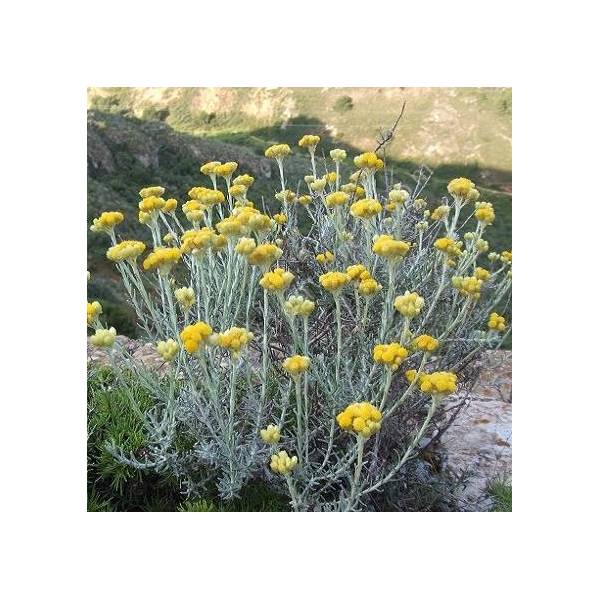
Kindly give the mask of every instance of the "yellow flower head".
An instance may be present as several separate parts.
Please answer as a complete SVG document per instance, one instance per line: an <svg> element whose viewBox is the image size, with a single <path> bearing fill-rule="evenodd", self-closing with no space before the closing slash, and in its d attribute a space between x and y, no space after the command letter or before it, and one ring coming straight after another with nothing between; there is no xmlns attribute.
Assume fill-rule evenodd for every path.
<svg viewBox="0 0 600 600"><path fill-rule="evenodd" d="M328 183L331 184L335 183L337 180L337 174L334 172L329 172L327 173L326 173L325 177Z"/></svg>
<svg viewBox="0 0 600 600"><path fill-rule="evenodd" d="M349 183L341 186L340 190L348 194L355 199L362 199L366 197L365 189L353 183Z"/></svg>
<svg viewBox="0 0 600 600"><path fill-rule="evenodd" d="M94 232L103 232L110 233L116 225L120 224L124 219L123 213L114 211L115 212L104 212L97 218L93 219L93 223L90 227L90 230Z"/></svg>
<svg viewBox="0 0 600 600"><path fill-rule="evenodd" d="M489 248L489 242L481 238L480 238L475 242L475 246L478 252L479 253L483 253L488 252Z"/></svg>
<svg viewBox="0 0 600 600"><path fill-rule="evenodd" d="M274 215L273 214L273 219L276 223L280 225L285 225L283 224L287 223L288 219L286 215L282 213L278 213Z"/></svg>
<svg viewBox="0 0 600 600"><path fill-rule="evenodd" d="M383 169L385 163L373 152L366 152L354 158L354 165L360 169L372 171L379 170Z"/></svg>
<svg viewBox="0 0 600 600"><path fill-rule="evenodd" d="M205 227L199 230L192 230L184 232L181 237L181 252L184 254L191 254L195 256L201 256L210 248L214 245L216 234L210 227Z"/></svg>
<svg viewBox="0 0 600 600"><path fill-rule="evenodd" d="M294 275L290 272L286 271L282 268L277 268L272 271L265 273L263 277L260 279L259 284L265 289L272 292L281 293L290 286L294 279Z"/></svg>
<svg viewBox="0 0 600 600"><path fill-rule="evenodd" d="M143 211L139 211L138 214L138 219L141 224L149 225L153 221L153 217L154 216L149 213Z"/></svg>
<svg viewBox="0 0 600 600"><path fill-rule="evenodd" d="M426 352L434 352L438 349L439 345L438 340L431 336L424 334L417 337L413 340L413 345L416 350Z"/></svg>
<svg viewBox="0 0 600 600"><path fill-rule="evenodd" d="M126 260L131 261L135 261L137 257L145 251L146 246L143 242L131 240L125 240L109 248L106 253L106 257L111 261L118 262Z"/></svg>
<svg viewBox="0 0 600 600"><path fill-rule="evenodd" d="M381 363L392 370L396 370L404 359L408 356L408 350L395 341L389 344L379 344L374 347L373 354L374 361L377 363Z"/></svg>
<svg viewBox="0 0 600 600"><path fill-rule="evenodd" d="M254 183L255 179L251 175L247 174L242 174L233 179L233 184L236 185L242 185L247 189Z"/></svg>
<svg viewBox="0 0 600 600"><path fill-rule="evenodd" d="M381 426L382 414L373 404L366 402L349 404L342 412L337 415L336 420L341 429L353 432L365 438L368 438L380 430Z"/></svg>
<svg viewBox="0 0 600 600"><path fill-rule="evenodd" d="M493 223L495 219L495 214L494 209L492 204L487 202L476 202L475 207L474 215L477 220L482 223L489 224Z"/></svg>
<svg viewBox="0 0 600 600"><path fill-rule="evenodd" d="M356 218L368 219L374 217L382 211L382 205L377 200L371 199L363 199L355 202L351 205L350 210L351 214Z"/></svg>
<svg viewBox="0 0 600 600"><path fill-rule="evenodd" d="M410 248L410 244L404 241L396 240L390 235L383 234L378 236L375 240L372 247L373 252L379 256L387 258L391 260L395 260L403 258L408 252Z"/></svg>
<svg viewBox="0 0 600 600"><path fill-rule="evenodd" d="M431 219L435 221L439 221L445 219L448 215L450 211L450 207L446 205L441 205L436 207L431 214Z"/></svg>
<svg viewBox="0 0 600 600"><path fill-rule="evenodd" d="M216 342L218 346L228 350L235 356L238 356L243 349L248 345L253 338L253 334L244 328L237 327L233 327L223 332L218 334Z"/></svg>
<svg viewBox="0 0 600 600"><path fill-rule="evenodd" d="M507 264L512 264L512 251L510 251L506 250L501 253L500 258L501 262L503 262Z"/></svg>
<svg viewBox="0 0 600 600"><path fill-rule="evenodd" d="M299 140L298 145L301 147L306 148L313 153L317 145L320 141L320 137L317 135L305 135Z"/></svg>
<svg viewBox="0 0 600 600"><path fill-rule="evenodd" d="M169 248L159 247L149 254L143 262L143 266L145 270L149 270L158 269L160 274L164 275L168 273L171 269L181 258L181 250L177 248Z"/></svg>
<svg viewBox="0 0 600 600"><path fill-rule="evenodd" d="M298 197L298 201L302 206L306 206L310 204L312 200L312 198L308 195L300 195L302 196Z"/></svg>
<svg viewBox="0 0 600 600"><path fill-rule="evenodd" d="M235 216L227 216L215 225L219 233L229 238L234 238L244 236L249 232L248 227L245 226L241 219L240 219Z"/></svg>
<svg viewBox="0 0 600 600"><path fill-rule="evenodd" d="M324 178L316 179L310 183L309 184L309 188L313 191L317 193L318 193L322 192L325 188L327 184L327 180L326 177L322 177Z"/></svg>
<svg viewBox="0 0 600 600"><path fill-rule="evenodd" d="M277 425L269 424L266 429L260 430L260 435L263 441L269 445L273 445L278 443L281 437L280 429Z"/></svg>
<svg viewBox="0 0 600 600"><path fill-rule="evenodd" d="M243 200L246 196L247 189L246 186L239 184L235 184L229 187L229 192L232 197L236 199L241 199Z"/></svg>
<svg viewBox="0 0 600 600"><path fill-rule="evenodd" d="M275 194L275 198L282 203L289 203L293 202L296 198L296 194L292 191L288 189L280 191Z"/></svg>
<svg viewBox="0 0 600 600"><path fill-rule="evenodd" d="M346 151L342 149L334 149L330 151L330 156L333 161L338 163L346 159L347 155Z"/></svg>
<svg viewBox="0 0 600 600"><path fill-rule="evenodd" d="M290 295L284 305L284 309L287 314L291 316L297 316L308 317L313 311L315 307L315 303L313 301L306 299L302 296L298 295L299 296Z"/></svg>
<svg viewBox="0 0 600 600"><path fill-rule="evenodd" d="M455 199L468 200L470 195L472 199L473 197L472 191L475 187L475 184L470 180L466 178L455 178L448 183L447 190Z"/></svg>
<svg viewBox="0 0 600 600"><path fill-rule="evenodd" d="M109 328L111 329L96 329L95 333L90 338L90 343L94 346L102 348L108 348L112 346L115 340L116 336L116 331L114 327Z"/></svg>
<svg viewBox="0 0 600 600"><path fill-rule="evenodd" d="M163 210L167 202L162 198L154 196L150 196L142 199L138 204L138 206L140 211L148 213L152 215L155 211L157 212Z"/></svg>
<svg viewBox="0 0 600 600"><path fill-rule="evenodd" d="M245 237L240 238L240 239L235 247L235 251L242 255L249 255L256 247L256 243L253 238Z"/></svg>
<svg viewBox="0 0 600 600"><path fill-rule="evenodd" d="M485 282L489 279L491 275L489 271L485 269L480 267L476 267L474 272L474 276L478 279Z"/></svg>
<svg viewBox="0 0 600 600"><path fill-rule="evenodd" d="M162 197L166 188L159 186L152 186L150 187L142 188L139 192L139 194L142 199L150 197Z"/></svg>
<svg viewBox="0 0 600 600"><path fill-rule="evenodd" d="M292 472L292 471L296 466L298 462L297 456L289 457L286 451L281 451L271 457L270 467L272 471L278 474L285 476Z"/></svg>
<svg viewBox="0 0 600 600"><path fill-rule="evenodd" d="M156 349L159 355L167 362L171 361L177 354L179 347L176 341L171 338L157 342Z"/></svg>
<svg viewBox="0 0 600 600"><path fill-rule="evenodd" d="M450 372L441 371L428 374L422 374L419 379L420 388L422 392L429 394L435 397L441 397L455 392L457 388L456 383L457 379L455 374Z"/></svg>
<svg viewBox="0 0 600 600"><path fill-rule="evenodd" d="M420 232L424 232L428 229L429 225L427 221L419 221L415 226L416 231Z"/></svg>
<svg viewBox="0 0 600 600"><path fill-rule="evenodd" d="M99 301L95 301L91 303L87 302L87 324L89 325L93 323L102 312L102 307Z"/></svg>
<svg viewBox="0 0 600 600"><path fill-rule="evenodd" d="M324 265L322 264L327 264L332 263L335 259L335 255L331 252L327 250L323 253L321 253L317 254L315 258L318 263Z"/></svg>
<svg viewBox="0 0 600 600"><path fill-rule="evenodd" d="M273 159L280 160L286 157L291 154L291 150L288 144L277 144L269 147L265 150L265 157Z"/></svg>
<svg viewBox="0 0 600 600"><path fill-rule="evenodd" d="M392 189L389 193L388 197L390 201L399 205L403 205L410 196L409 192L405 190L399 189Z"/></svg>
<svg viewBox="0 0 600 600"><path fill-rule="evenodd" d="M193 289L189 287L183 287L175 290L174 294L177 301L185 312L189 311L196 301L195 294Z"/></svg>
<svg viewBox="0 0 600 600"><path fill-rule="evenodd" d="M338 191L328 194L326 197L326 203L328 207L333 208L331 207L341 206L347 203L350 197L349 194L343 191Z"/></svg>
<svg viewBox="0 0 600 600"><path fill-rule="evenodd" d="M420 313L425 304L425 300L415 292L410 292L406 291L403 296L397 296L394 301L394 306L397 311L405 317L412 319Z"/></svg>
<svg viewBox="0 0 600 600"><path fill-rule="evenodd" d="M166 200L162 210L163 213L171 213L175 211L178 205L178 203L176 199L172 198Z"/></svg>
<svg viewBox="0 0 600 600"><path fill-rule="evenodd" d="M328 291L332 293L336 293L340 291L342 287L351 281L350 276L346 273L333 271L322 274L319 278L319 281L322 287Z"/></svg>
<svg viewBox="0 0 600 600"><path fill-rule="evenodd" d="M459 291L460 294L476 300L480 298L482 285L483 281L472 276L470 277L453 276L452 279L452 286Z"/></svg>
<svg viewBox="0 0 600 600"><path fill-rule="evenodd" d="M445 254L449 257L454 258L458 257L462 252L461 247L461 243L449 238L444 237L437 239L434 243L434 247L439 251Z"/></svg>
<svg viewBox="0 0 600 600"><path fill-rule="evenodd" d="M213 331L212 327L203 321L200 321L194 324L186 326L180 333L180 337L186 351L191 354L196 352L206 343L207 343Z"/></svg>
<svg viewBox="0 0 600 600"><path fill-rule="evenodd" d="M212 176L216 175L216 168L220 166L222 162L216 161L212 161L202 165L199 170L205 175L209 176L214 175Z"/></svg>
<svg viewBox="0 0 600 600"><path fill-rule="evenodd" d="M413 203L413 207L417 210L424 210L427 206L427 202L425 199L421 198L417 198Z"/></svg>
<svg viewBox="0 0 600 600"><path fill-rule="evenodd" d="M306 356L298 355L294 355L285 359L282 364L283 369L292 377L299 377L303 373L307 371L310 365L310 358Z"/></svg>
<svg viewBox="0 0 600 600"><path fill-rule="evenodd" d="M355 281L359 279L363 273L367 271L366 267L362 264L355 264L347 267L346 271L350 278Z"/></svg>
<svg viewBox="0 0 600 600"><path fill-rule="evenodd" d="M248 264L259 266L264 270L268 269L273 262L280 258L283 252L277 245L268 243L257 245L254 250L247 255Z"/></svg>
<svg viewBox="0 0 600 600"><path fill-rule="evenodd" d="M490 330L495 330L500 332L506 330L506 322L504 317L497 313L492 312L489 317L488 326Z"/></svg>
<svg viewBox="0 0 600 600"><path fill-rule="evenodd" d="M358 285L358 292L362 295L368 296L373 295L380 291L382 287L374 278L369 275L368 277L362 277Z"/></svg>
<svg viewBox="0 0 600 600"><path fill-rule="evenodd" d="M219 165L215 167L215 174L222 177L226 179L230 178L235 171L238 167L238 162L227 162L223 164Z"/></svg>

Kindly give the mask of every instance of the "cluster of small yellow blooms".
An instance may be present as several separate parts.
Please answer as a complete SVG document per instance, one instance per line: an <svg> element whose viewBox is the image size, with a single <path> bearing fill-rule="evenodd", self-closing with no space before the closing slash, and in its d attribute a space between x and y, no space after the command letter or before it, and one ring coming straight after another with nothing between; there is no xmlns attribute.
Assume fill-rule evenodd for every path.
<svg viewBox="0 0 600 600"><path fill-rule="evenodd" d="M421 198L417 198L413 203L413 207L417 210L424 210L427 206L427 202L425 199Z"/></svg>
<svg viewBox="0 0 600 600"><path fill-rule="evenodd" d="M212 189L204 187L193 187L188 191L188 195L192 201L198 202L200 204L204 207L211 207L217 204L224 202L225 198L224 194L219 190ZM186 211L185 207L189 202L182 206L182 210ZM193 203L190 207L194 207Z"/></svg>
<svg viewBox="0 0 600 600"><path fill-rule="evenodd" d="M111 232L115 226L121 223L124 219L123 213L114 211L115 212L104 212L97 218L93 219L93 223L90 228L91 231L96 232Z"/></svg>
<svg viewBox="0 0 600 600"><path fill-rule="evenodd" d="M291 150L288 144L277 144L269 147L265 150L265 157L273 159L281 159L291 154Z"/></svg>
<svg viewBox="0 0 600 600"><path fill-rule="evenodd" d="M149 254L143 262L143 266L145 270L149 270L158 269L161 274L167 274L171 269L181 258L181 250L177 248L169 248L159 247Z"/></svg>
<svg viewBox="0 0 600 600"><path fill-rule="evenodd" d="M218 334L216 340L217 345L232 352L234 356L238 356L241 352L250 342L254 337L253 333L244 328L237 327L233 327Z"/></svg>
<svg viewBox="0 0 600 600"><path fill-rule="evenodd" d="M336 162L340 162L346 159L347 155L346 151L342 149L332 149L330 152L330 156L333 161Z"/></svg>
<svg viewBox="0 0 600 600"><path fill-rule="evenodd" d="M336 293L351 280L349 275L347 273L335 271L322 274L319 278L319 281L322 287L328 291L332 293Z"/></svg>
<svg viewBox="0 0 600 600"><path fill-rule="evenodd" d="M489 271L481 267L476 267L474 272L474 276L478 279L485 282L489 279L491 275Z"/></svg>
<svg viewBox="0 0 600 600"><path fill-rule="evenodd" d="M91 303L87 302L87 324L89 325L93 323L102 312L102 307L99 301L95 301Z"/></svg>
<svg viewBox="0 0 600 600"><path fill-rule="evenodd" d="M219 233L229 238L233 238L240 237L248 233L248 229L240 219L232 215L221 220L220 222L216 224L216 228Z"/></svg>
<svg viewBox="0 0 600 600"><path fill-rule="evenodd" d="M366 197L366 193L364 189L360 186L359 186L354 183L348 183L340 186L340 190L350 195L354 198L358 199L362 199Z"/></svg>
<svg viewBox="0 0 600 600"><path fill-rule="evenodd" d="M229 193L234 199L239 200L244 200L246 197L247 187L243 185L239 184L233 184L229 189Z"/></svg>
<svg viewBox="0 0 600 600"><path fill-rule="evenodd" d="M502 316L497 313L492 312L489 317L488 326L490 330L505 331L506 327L505 317Z"/></svg>
<svg viewBox="0 0 600 600"><path fill-rule="evenodd" d="M286 271L282 268L277 268L272 271L265 273L258 283L267 291L281 293L290 286L294 279L294 275L290 272Z"/></svg>
<svg viewBox="0 0 600 600"><path fill-rule="evenodd" d="M267 215L254 208L249 202L248 205L234 208L232 212L232 217L236 219L244 226L248 227L249 230L256 232L266 232L272 229L274 225L273 220Z"/></svg>
<svg viewBox="0 0 600 600"><path fill-rule="evenodd" d="M315 307L315 303L313 301L306 299L302 296L298 295L299 296L290 295L284 305L284 309L287 314L291 316L299 316L308 317L313 311Z"/></svg>
<svg viewBox="0 0 600 600"><path fill-rule="evenodd" d="M472 181L466 178L457 178L450 181L447 187L448 192L456 199L459 199L465 201L476 201L479 197L479 193Z"/></svg>
<svg viewBox="0 0 600 600"><path fill-rule="evenodd" d="M463 242L457 242L453 239L444 237L437 239L434 243L434 247L439 251L445 254L450 258L456 258L460 256L462 252L461 247Z"/></svg>
<svg viewBox="0 0 600 600"><path fill-rule="evenodd" d="M292 191L288 189L280 191L275 194L275 198L282 203L290 203L294 202L296 198L296 194Z"/></svg>
<svg viewBox="0 0 600 600"><path fill-rule="evenodd" d="M213 332L212 327L203 321L200 321L194 324L186 326L180 333L180 337L186 351L191 354L197 352L208 340Z"/></svg>
<svg viewBox="0 0 600 600"><path fill-rule="evenodd" d="M333 192L327 195L325 199L327 206L331 208L343 205L347 203L350 197L349 194L344 191L336 191L338 192Z"/></svg>
<svg viewBox="0 0 600 600"><path fill-rule="evenodd" d="M257 245L247 256L248 264L259 266L264 270L268 269L273 262L280 258L283 252L277 245L268 243Z"/></svg>
<svg viewBox="0 0 600 600"><path fill-rule="evenodd" d="M107 258L112 261L117 262L126 260L133 261L146 250L146 246L144 243L139 241L127 240L128 241L123 241L109 248L106 253Z"/></svg>
<svg viewBox="0 0 600 600"><path fill-rule="evenodd" d="M266 429L260 429L260 435L263 441L268 444L273 445L278 443L281 437L281 433L280 429L277 425L273 424L269 424Z"/></svg>
<svg viewBox="0 0 600 600"><path fill-rule="evenodd" d="M209 176L213 176L216 175L216 168L222 164L218 161L212 161L205 164L200 167L200 171L205 175Z"/></svg>
<svg viewBox="0 0 600 600"><path fill-rule="evenodd" d="M433 396L444 396L455 392L457 388L456 383L457 379L455 374L450 372L441 371L428 374L422 374L419 379L420 390Z"/></svg>
<svg viewBox="0 0 600 600"><path fill-rule="evenodd" d="M326 252L317 254L315 258L318 263L323 265L324 264L328 264L334 261L335 257L333 253L329 251L324 251Z"/></svg>
<svg viewBox="0 0 600 600"><path fill-rule="evenodd" d="M378 236L375 240L372 247L373 252L379 256L393 260L401 259L407 254L410 249L410 244L404 241L394 239L392 236L384 234Z"/></svg>
<svg viewBox="0 0 600 600"><path fill-rule="evenodd" d="M382 286L372 277L368 271L364 271L360 276L360 280L358 284L358 290L361 295L369 296L375 294L381 290Z"/></svg>
<svg viewBox="0 0 600 600"><path fill-rule="evenodd" d="M183 287L175 290L174 293L176 299L184 311L189 311L196 301L195 294L193 289L189 287Z"/></svg>
<svg viewBox="0 0 600 600"><path fill-rule="evenodd" d="M209 226L198 230L192 230L184 232L181 237L181 245L180 249L183 254L191 254L195 256L201 256L210 248L218 249L223 247L226 243L226 239L222 236L217 235Z"/></svg>
<svg viewBox="0 0 600 600"><path fill-rule="evenodd" d="M353 203L350 208L350 213L356 218L368 219L378 215L382 210L382 205L377 200L371 199L362 199L364 200L359 200Z"/></svg>
<svg viewBox="0 0 600 600"><path fill-rule="evenodd" d="M472 276L470 277L453 276L452 279L452 286L459 291L459 293L475 300L479 299L483 281Z"/></svg>
<svg viewBox="0 0 600 600"><path fill-rule="evenodd" d="M434 352L438 349L439 345L438 340L428 335L424 334L419 336L413 340L413 345L417 350L425 352Z"/></svg>
<svg viewBox="0 0 600 600"><path fill-rule="evenodd" d="M302 206L306 206L308 205L312 202L312 198L308 195L302 195L297 198L298 204L299 202Z"/></svg>
<svg viewBox="0 0 600 600"><path fill-rule="evenodd" d="M164 206L162 210L163 213L170 213L174 212L177 208L178 204L177 200L173 198L171 198L166 200Z"/></svg>
<svg viewBox="0 0 600 600"><path fill-rule="evenodd" d="M271 457L270 468L276 473L285 476L289 474L296 466L298 462L297 456L289 457L286 451L281 451Z"/></svg>
<svg viewBox="0 0 600 600"><path fill-rule="evenodd" d="M182 209L187 219L194 225L200 222L204 218L204 214L208 207L196 200L190 200L182 205Z"/></svg>
<svg viewBox="0 0 600 600"><path fill-rule="evenodd" d="M284 225L288 221L288 217L284 214L282 213L278 213L274 215L273 214L273 219L276 223L280 225Z"/></svg>
<svg viewBox="0 0 600 600"><path fill-rule="evenodd" d="M245 187L247 189L252 186L255 180L251 175L247 174L241 174L234 179L233 182L234 185L241 185Z"/></svg>
<svg viewBox="0 0 600 600"><path fill-rule="evenodd" d="M503 251L500 256L501 263L502 262L503 262L507 264L512 264L512 252L507 250L508 251Z"/></svg>
<svg viewBox="0 0 600 600"><path fill-rule="evenodd" d="M162 197L165 191L165 188L160 186L149 186L151 187L142 188L139 192L140 197L143 199L150 197Z"/></svg>
<svg viewBox="0 0 600 600"><path fill-rule="evenodd" d="M416 223L415 227L416 231L420 232L424 232L428 229L429 225L427 221L420 221Z"/></svg>
<svg viewBox="0 0 600 600"><path fill-rule="evenodd" d="M439 221L445 219L448 215L450 211L450 207L446 205L441 205L436 207L431 214L431 219L435 221Z"/></svg>
<svg viewBox="0 0 600 600"><path fill-rule="evenodd" d="M396 370L404 359L408 356L408 350L395 341L389 344L379 344L374 347L373 352L373 358L375 362L383 364L392 370Z"/></svg>
<svg viewBox="0 0 600 600"><path fill-rule="evenodd" d="M114 327L109 328L111 329L96 329L95 333L90 337L90 343L94 346L107 348L112 346L115 340L116 336L116 331Z"/></svg>
<svg viewBox="0 0 600 600"><path fill-rule="evenodd" d="M403 296L397 296L394 301L394 307L403 316L411 319L417 316L421 311L425 303L424 299L415 292L410 292L406 291Z"/></svg>
<svg viewBox="0 0 600 600"><path fill-rule="evenodd" d="M153 196L149 196L141 200L138 205L140 212L147 213L151 217L153 217L155 213L162 210L165 206L165 199Z"/></svg>
<svg viewBox="0 0 600 600"><path fill-rule="evenodd" d="M367 439L380 430L381 426L382 414L375 406L367 402L349 404L342 412L337 415L336 420L341 429L353 432Z"/></svg>
<svg viewBox="0 0 600 600"><path fill-rule="evenodd" d="M384 168L384 162L373 152L366 152L354 158L354 163L356 167L363 170L367 170L371 171L380 170Z"/></svg>
<svg viewBox="0 0 600 600"><path fill-rule="evenodd" d="M494 222L495 218L495 214L494 209L492 204L487 202L478 202L475 204L476 210L475 208L474 214L475 218L479 221L486 224L490 224Z"/></svg>
<svg viewBox="0 0 600 600"><path fill-rule="evenodd" d="M240 239L235 247L236 252L242 255L249 255L256 247L256 243L254 239L246 237L239 238Z"/></svg>
<svg viewBox="0 0 600 600"><path fill-rule="evenodd" d="M172 360L176 355L178 351L179 347L176 341L170 338L163 341L159 341L156 346L157 352L164 360L168 362Z"/></svg>
<svg viewBox="0 0 600 600"><path fill-rule="evenodd" d="M320 137L317 135L304 135L298 142L298 146L314 151L317 145L320 141Z"/></svg>
<svg viewBox="0 0 600 600"><path fill-rule="evenodd" d="M216 166L214 171L217 175L222 177L225 179L229 179L233 173L238 169L238 163L231 161L232 162L227 162L223 164Z"/></svg>
<svg viewBox="0 0 600 600"><path fill-rule="evenodd" d="M409 199L410 195L406 190L400 189L393 189L389 192L388 197L390 202L398 205L402 205Z"/></svg>
<svg viewBox="0 0 600 600"><path fill-rule="evenodd" d="M285 359L282 364L283 369L292 377L299 377L303 373L307 371L310 365L310 358L306 356L298 355L294 355Z"/></svg>
<svg viewBox="0 0 600 600"><path fill-rule="evenodd" d="M355 281L360 280L360 276L364 273L367 272L367 268L362 264L355 264L347 267L346 271L350 278Z"/></svg>

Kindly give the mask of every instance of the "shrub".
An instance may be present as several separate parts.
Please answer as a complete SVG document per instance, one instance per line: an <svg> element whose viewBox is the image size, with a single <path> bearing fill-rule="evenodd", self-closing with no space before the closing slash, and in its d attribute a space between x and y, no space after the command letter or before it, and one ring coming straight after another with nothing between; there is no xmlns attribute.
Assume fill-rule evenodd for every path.
<svg viewBox="0 0 600 600"><path fill-rule="evenodd" d="M160 185L140 190L139 218L151 232L152 247L140 266L138 259L146 250L144 242L117 239L117 215L107 212L95 219L92 230L107 234L112 244L109 252L147 339L154 342L165 369L151 370L133 362L95 308L88 305L88 321L96 330L91 343L105 348L120 387L145 390L143 398L127 393L128 407L137 420L129 438L113 435L105 449L124 467L176 479L188 500L206 499L206 490L214 485L223 500L238 498L248 483L261 478L273 494L286 494L294 510L349 511L374 509L377 495L387 490L425 446L445 412L445 398L470 382L459 374L484 348L498 347L511 328L496 308L510 296L512 253L491 253L483 235L495 218L493 206L480 200L475 184L464 177L450 181L441 205L431 214L421 196L426 182L419 178L412 189L391 184L381 189L384 161L373 151L354 158L357 170L346 184L339 180L339 164L347 158L344 150L332 150L333 163L315 159L319 136L304 136L298 144L309 153L312 168L299 195L287 188L285 162L292 150L285 144L272 145L264 154L278 165L280 213L262 214L250 200L253 178L243 175L234 178L238 164L211 162L200 167L210 185L190 188L180 216ZM461 218L466 214L476 228L465 233ZM298 217L305 216L310 225L301 233Z"/></svg>
<svg viewBox="0 0 600 600"><path fill-rule="evenodd" d="M337 112L342 113L352 110L353 106L353 101L351 97L347 95L345 95L337 98L332 108Z"/></svg>

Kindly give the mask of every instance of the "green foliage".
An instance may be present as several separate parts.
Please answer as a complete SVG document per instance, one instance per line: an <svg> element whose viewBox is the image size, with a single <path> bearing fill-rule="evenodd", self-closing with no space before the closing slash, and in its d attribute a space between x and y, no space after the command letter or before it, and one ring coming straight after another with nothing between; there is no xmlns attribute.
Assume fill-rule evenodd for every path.
<svg viewBox="0 0 600 600"><path fill-rule="evenodd" d="M347 95L343 95L338 98L335 102L332 109L339 113L344 113L352 110L353 106L353 101L351 97Z"/></svg>
<svg viewBox="0 0 600 600"><path fill-rule="evenodd" d="M494 503L492 510L492 512L512 512L512 483L504 480L497 480L489 484L488 492Z"/></svg>
<svg viewBox="0 0 600 600"><path fill-rule="evenodd" d="M201 499L196 501L188 501L181 505L178 511L181 512L220 512L218 508L211 502L207 500Z"/></svg>

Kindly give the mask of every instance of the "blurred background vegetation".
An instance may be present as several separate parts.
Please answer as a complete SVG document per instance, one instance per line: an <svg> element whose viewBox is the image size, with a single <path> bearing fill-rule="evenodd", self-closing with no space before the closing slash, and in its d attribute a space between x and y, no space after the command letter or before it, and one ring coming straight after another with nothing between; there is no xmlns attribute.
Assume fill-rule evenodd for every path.
<svg viewBox="0 0 600 600"><path fill-rule="evenodd" d="M392 126L406 100L406 110L391 144L386 149L387 168L395 183L400 181L410 187L421 164L434 171L425 196L433 208L440 200L449 179L462 175L473 179L482 192L482 200L494 202L497 222L485 232L493 250L511 249L512 145L512 94L509 88L88 88L88 223L103 210L120 210L127 215L119 230L122 235L148 241L148 230L137 222L138 190L147 185L163 185L166 189L165 196L185 200L188 188L210 183L199 171L200 165L211 160L239 162L239 173L249 173L257 178L249 197L259 206L276 206L273 196L277 186L277 174L271 162L264 158L264 149L272 143L288 142L295 152L286 165L287 179L291 188L309 172L308 154L297 149L297 140L308 132L322 136L321 153L337 146L346 149L350 157L375 147L380 130ZM88 286L88 298L101 300L108 320L122 334L136 336L135 317L124 302L117 276L104 257L108 238L88 232L88 265L93 277ZM353 170L349 159L344 176Z"/></svg>

